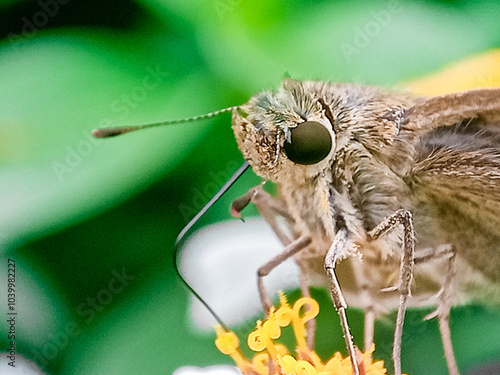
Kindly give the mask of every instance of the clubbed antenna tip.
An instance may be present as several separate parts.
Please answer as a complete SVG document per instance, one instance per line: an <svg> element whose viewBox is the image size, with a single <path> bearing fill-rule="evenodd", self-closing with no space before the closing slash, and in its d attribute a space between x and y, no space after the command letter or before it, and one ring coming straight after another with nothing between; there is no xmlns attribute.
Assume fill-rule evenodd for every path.
<svg viewBox="0 0 500 375"><path fill-rule="evenodd" d="M97 129L92 131L92 135L97 138L103 138L112 137L124 134L136 130L149 128L162 126L194 121L211 118L220 114L231 111L238 108L238 106L230 107L203 115L187 118L162 122L143 125L137 126L129 126L109 128Z"/></svg>
<svg viewBox="0 0 500 375"><path fill-rule="evenodd" d="M131 126L127 127L120 127L110 128L96 129L92 131L92 135L97 138L103 138L112 137L124 134L133 131L137 130L141 127L135 126Z"/></svg>

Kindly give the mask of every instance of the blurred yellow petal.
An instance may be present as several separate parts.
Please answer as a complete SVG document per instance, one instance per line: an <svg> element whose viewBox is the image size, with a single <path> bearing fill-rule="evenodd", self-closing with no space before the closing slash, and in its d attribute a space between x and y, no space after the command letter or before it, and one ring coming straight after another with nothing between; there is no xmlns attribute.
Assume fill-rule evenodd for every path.
<svg viewBox="0 0 500 375"><path fill-rule="evenodd" d="M483 53L468 57L448 65L437 72L422 79L417 80L404 85L407 90L420 95L429 96L442 95L476 88L489 87L500 87L500 49L494 49Z"/></svg>

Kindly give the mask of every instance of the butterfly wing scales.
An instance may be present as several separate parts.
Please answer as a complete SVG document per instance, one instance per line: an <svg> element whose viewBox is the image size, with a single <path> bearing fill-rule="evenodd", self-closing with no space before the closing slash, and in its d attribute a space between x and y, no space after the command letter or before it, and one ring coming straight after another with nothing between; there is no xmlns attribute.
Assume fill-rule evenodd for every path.
<svg viewBox="0 0 500 375"><path fill-rule="evenodd" d="M408 117L408 126L423 132L416 146L415 163L405 179L419 210L433 218L433 228L424 229L425 233L433 236L443 242L452 244L458 253L471 265L494 283L500 282L500 89L483 89L431 98L415 106Z"/></svg>

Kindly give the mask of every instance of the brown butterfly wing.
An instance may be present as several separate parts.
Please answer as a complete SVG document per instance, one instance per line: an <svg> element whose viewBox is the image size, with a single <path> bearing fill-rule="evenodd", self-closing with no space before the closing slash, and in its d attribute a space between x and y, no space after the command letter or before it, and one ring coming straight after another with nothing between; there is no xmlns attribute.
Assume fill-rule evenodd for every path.
<svg viewBox="0 0 500 375"><path fill-rule="evenodd" d="M484 89L428 99L411 110L408 119L408 126L413 127L420 135L416 148L415 164L405 179L410 188L415 203L418 223L419 214L424 217L421 231L445 243L451 243L466 262L494 283L500 283L500 89Z"/></svg>

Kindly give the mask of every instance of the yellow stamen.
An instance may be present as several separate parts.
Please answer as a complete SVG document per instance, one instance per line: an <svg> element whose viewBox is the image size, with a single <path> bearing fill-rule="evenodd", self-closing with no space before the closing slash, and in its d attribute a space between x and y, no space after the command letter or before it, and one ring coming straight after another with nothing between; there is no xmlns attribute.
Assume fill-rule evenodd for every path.
<svg viewBox="0 0 500 375"><path fill-rule="evenodd" d="M230 355L238 367L243 371L249 368L249 364L248 359L246 359L239 348L239 340L235 333L231 331L227 331L223 330L221 326L214 326L217 334L217 338L215 341L216 346L223 354Z"/></svg>
<svg viewBox="0 0 500 375"><path fill-rule="evenodd" d="M280 308L270 310L268 320L257 322L255 330L249 334L247 342L250 349L258 353L250 361L244 357L239 348L239 342L234 332L226 332L220 327L216 327L217 336L216 345L220 351L231 356L244 375L284 375L352 375L352 369L350 358L343 358L340 353L335 353L331 359L324 364L315 351L308 348L306 342L306 333L305 324L310 320L315 318L319 312L319 304L313 299L308 297L299 298L292 307L287 303L285 295L280 293ZM364 368L369 375L383 375L387 374L382 361L372 362L373 345L370 350L361 355ZM296 355L292 356L283 345L274 341L281 337L281 329L291 325L297 341Z"/></svg>

